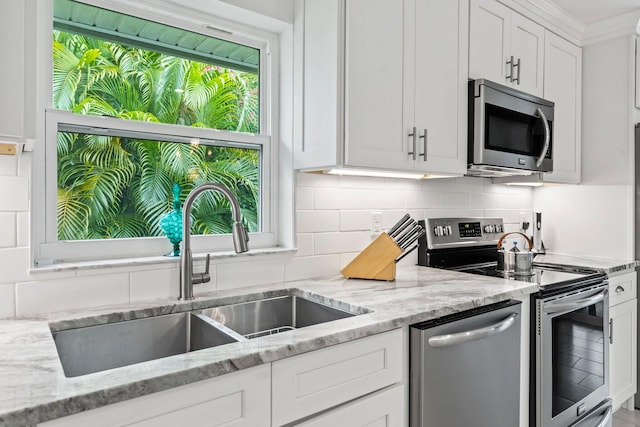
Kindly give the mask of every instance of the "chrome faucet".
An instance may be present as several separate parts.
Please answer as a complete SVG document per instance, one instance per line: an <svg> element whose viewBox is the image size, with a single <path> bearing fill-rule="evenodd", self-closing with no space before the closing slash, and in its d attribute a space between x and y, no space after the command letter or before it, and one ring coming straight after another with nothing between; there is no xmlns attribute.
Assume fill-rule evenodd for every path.
<svg viewBox="0 0 640 427"><path fill-rule="evenodd" d="M209 190L218 191L226 197L231 205L233 224L232 232L235 251L237 254L249 251L248 244L249 237L245 228L241 223L241 216L240 207L236 197L225 185L209 182L200 185L192 190L188 195L184 203L183 210L183 234L182 241L183 247L181 253L180 290L180 300L188 300L193 299L193 284L205 283L210 281L209 271L210 255L207 255L205 272L196 274L193 278L193 269L192 254L190 244L190 230L191 226L190 221L190 213L195 199L203 192Z"/></svg>

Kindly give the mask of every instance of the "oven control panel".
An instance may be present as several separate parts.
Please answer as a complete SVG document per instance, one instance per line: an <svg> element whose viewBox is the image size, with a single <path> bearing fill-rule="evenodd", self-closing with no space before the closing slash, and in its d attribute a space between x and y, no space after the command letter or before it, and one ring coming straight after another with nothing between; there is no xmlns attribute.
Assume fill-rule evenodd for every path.
<svg viewBox="0 0 640 427"><path fill-rule="evenodd" d="M428 249L453 247L472 246L476 246L496 244L499 238L504 232L504 224L502 218L430 218L420 222L426 230L425 244Z"/></svg>

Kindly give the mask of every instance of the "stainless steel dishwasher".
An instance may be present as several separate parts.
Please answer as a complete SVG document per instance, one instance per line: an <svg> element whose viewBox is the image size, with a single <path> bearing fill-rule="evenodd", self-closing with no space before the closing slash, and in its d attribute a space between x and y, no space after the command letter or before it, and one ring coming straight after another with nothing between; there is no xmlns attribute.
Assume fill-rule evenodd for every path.
<svg viewBox="0 0 640 427"><path fill-rule="evenodd" d="M478 427L519 426L520 387L520 318L521 306L519 301L509 300L410 326L410 415L412 427Z"/></svg>

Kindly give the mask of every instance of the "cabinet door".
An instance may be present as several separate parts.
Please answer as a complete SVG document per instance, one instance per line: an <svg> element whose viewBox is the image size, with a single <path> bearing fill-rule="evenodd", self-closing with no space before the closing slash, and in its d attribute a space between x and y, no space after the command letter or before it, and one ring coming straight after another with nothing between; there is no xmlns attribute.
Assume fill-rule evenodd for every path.
<svg viewBox="0 0 640 427"><path fill-rule="evenodd" d="M408 68L404 64L404 2L381 0L347 0L346 7L345 121L345 164L352 166L407 170L412 168L413 160L407 153L410 139L404 125L403 112L406 79L405 72Z"/></svg>
<svg viewBox="0 0 640 427"><path fill-rule="evenodd" d="M580 48L548 31L545 38L544 80L544 98L555 103L553 134L553 172L544 176L545 181L565 183L579 183L581 178L581 98L582 52Z"/></svg>
<svg viewBox="0 0 640 427"><path fill-rule="evenodd" d="M331 408L402 381L402 369L405 357L402 331L399 329L281 360L272 363L272 427L282 426Z"/></svg>
<svg viewBox="0 0 640 427"><path fill-rule="evenodd" d="M514 87L525 92L538 96L543 96L543 72L545 37L545 31L543 27L524 17L516 12L512 13L511 30L511 51L510 55L514 55L514 61L520 65L513 67L514 79L517 78L517 82L513 83Z"/></svg>
<svg viewBox="0 0 640 427"><path fill-rule="evenodd" d="M404 417L405 413L404 396L404 386L398 385L373 394L340 407L323 415L314 418L304 423L298 424L301 427L334 427L338 426L361 427L370 427L374 426L387 427L405 427Z"/></svg>
<svg viewBox="0 0 640 427"><path fill-rule="evenodd" d="M471 0L470 6L469 43L469 77L473 79L484 78L499 83L510 84L506 78L507 68L506 62L510 55L511 10L505 6L493 0Z"/></svg>
<svg viewBox="0 0 640 427"><path fill-rule="evenodd" d="M170 427L188 425L194 427L210 427L214 426L243 427L266 426L270 417L270 365L266 364L215 378L199 381L191 384L133 399L39 424L42 427L116 427L120 426L151 427Z"/></svg>
<svg viewBox="0 0 640 427"><path fill-rule="evenodd" d="M414 111L409 120L414 123L420 136L416 147L418 155L414 169L422 171L461 174L466 173L466 132L467 90L466 49L462 49L461 41L466 39L468 26L465 20L458 20L461 14L460 5L465 2L430 0L416 0L414 19L415 25L415 44Z"/></svg>
<svg viewBox="0 0 640 427"><path fill-rule="evenodd" d="M614 306L610 308L611 335L610 356L610 393L612 397L614 407L620 406L624 401L633 396L636 390L636 329L637 305L636 298Z"/></svg>

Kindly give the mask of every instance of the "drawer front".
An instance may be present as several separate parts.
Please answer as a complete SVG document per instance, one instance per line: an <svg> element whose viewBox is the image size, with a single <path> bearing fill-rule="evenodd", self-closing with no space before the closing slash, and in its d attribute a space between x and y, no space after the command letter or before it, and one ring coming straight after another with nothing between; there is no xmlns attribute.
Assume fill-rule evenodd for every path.
<svg viewBox="0 0 640 427"><path fill-rule="evenodd" d="M272 366L272 416L273 426L280 426L378 390L402 380L402 366L405 355L402 331L399 329L385 333L274 362Z"/></svg>
<svg viewBox="0 0 640 427"><path fill-rule="evenodd" d="M264 426L270 415L269 400L270 365L262 365L256 367L144 396L39 424L42 427L171 427L187 425L194 427L212 427L216 426L235 427L249 427Z"/></svg>
<svg viewBox="0 0 640 427"><path fill-rule="evenodd" d="M403 385L397 385L390 388L382 390L342 406L297 425L301 427L334 427L338 426L361 427L405 427L405 391Z"/></svg>
<svg viewBox="0 0 640 427"><path fill-rule="evenodd" d="M609 277L609 297L610 307L637 297L637 276L635 271L631 273L627 273L611 277Z"/></svg>

